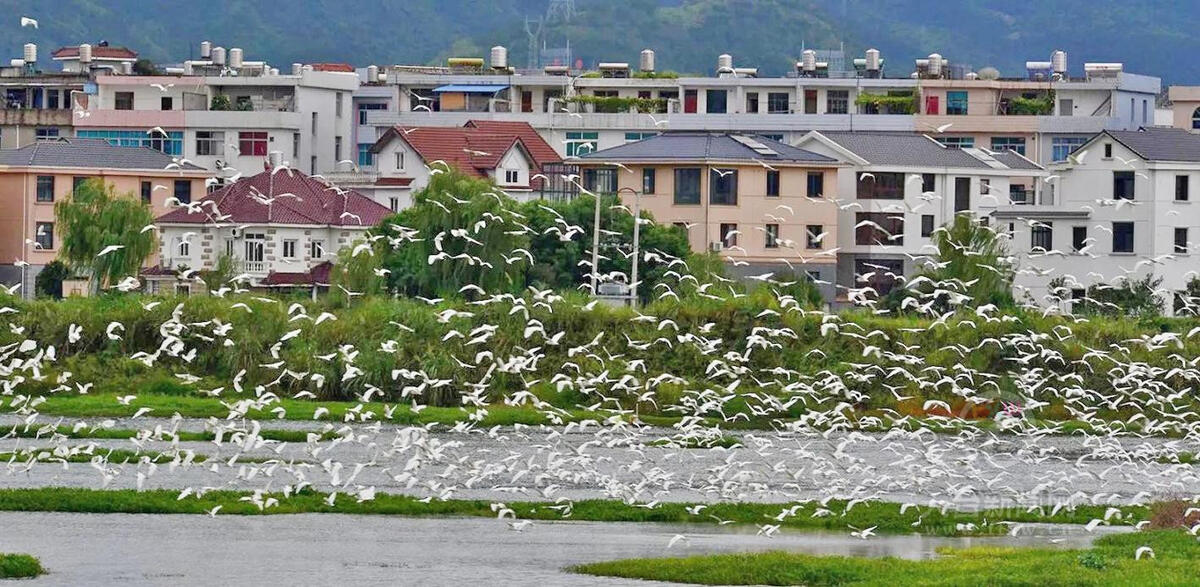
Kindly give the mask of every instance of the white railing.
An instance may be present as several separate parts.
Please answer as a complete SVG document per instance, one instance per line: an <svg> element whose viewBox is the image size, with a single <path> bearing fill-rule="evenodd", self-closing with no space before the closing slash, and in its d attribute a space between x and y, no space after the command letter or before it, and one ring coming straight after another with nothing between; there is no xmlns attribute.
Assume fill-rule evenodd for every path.
<svg viewBox="0 0 1200 587"><path fill-rule="evenodd" d="M243 272L254 274L261 273L266 273L267 270L265 262L259 261L243 261Z"/></svg>

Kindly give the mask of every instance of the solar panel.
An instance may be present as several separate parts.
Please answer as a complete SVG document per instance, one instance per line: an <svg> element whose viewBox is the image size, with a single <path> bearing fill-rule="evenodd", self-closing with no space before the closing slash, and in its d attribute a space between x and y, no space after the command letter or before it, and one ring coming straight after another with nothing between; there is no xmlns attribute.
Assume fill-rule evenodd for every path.
<svg viewBox="0 0 1200 587"><path fill-rule="evenodd" d="M750 137L742 135L732 135L731 138L736 141L750 148L760 155L769 156L778 156L779 153L762 143Z"/></svg>

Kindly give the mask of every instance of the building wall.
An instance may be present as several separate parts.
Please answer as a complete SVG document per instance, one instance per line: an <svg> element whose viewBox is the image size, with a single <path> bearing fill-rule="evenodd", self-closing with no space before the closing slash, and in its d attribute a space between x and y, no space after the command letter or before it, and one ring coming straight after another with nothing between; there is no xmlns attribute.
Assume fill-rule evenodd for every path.
<svg viewBox="0 0 1200 587"><path fill-rule="evenodd" d="M219 258L227 252L228 243L233 242L233 259L240 264L239 272L249 273L255 285L270 272L303 272L322 262L336 260L337 252L363 238L369 227L339 227L315 225L273 225L241 225L221 228L191 225L160 225L160 248L164 266L171 268L209 269L215 266ZM249 234L263 234L264 251L262 267L253 267L242 264L246 258L245 234ZM314 240L323 243L324 255L311 256L311 246ZM295 256L285 258L285 241L295 241ZM180 242L187 239L187 255L181 254Z"/></svg>

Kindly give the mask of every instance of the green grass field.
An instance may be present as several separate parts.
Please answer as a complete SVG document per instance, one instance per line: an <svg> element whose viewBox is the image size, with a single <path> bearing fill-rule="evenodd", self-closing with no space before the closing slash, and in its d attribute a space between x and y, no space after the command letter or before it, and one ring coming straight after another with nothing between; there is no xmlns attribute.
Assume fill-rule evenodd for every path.
<svg viewBox="0 0 1200 587"><path fill-rule="evenodd" d="M30 578L44 574L45 570L38 559L32 556L24 554L10 554L0 553L0 579L7 579Z"/></svg>
<svg viewBox="0 0 1200 587"><path fill-rule="evenodd" d="M940 558L921 561L823 556L779 552L623 560L582 565L571 569L576 572L593 575L709 585L895 586L900 585L949 586L975 585L1034 586L1142 586L1150 587L1196 585L1200 580L1200 541L1182 531L1155 531L1104 536L1090 550L1067 550L983 547L979 548L939 550ZM1143 546L1151 547L1155 557L1145 554L1141 560L1135 560L1135 553Z"/></svg>

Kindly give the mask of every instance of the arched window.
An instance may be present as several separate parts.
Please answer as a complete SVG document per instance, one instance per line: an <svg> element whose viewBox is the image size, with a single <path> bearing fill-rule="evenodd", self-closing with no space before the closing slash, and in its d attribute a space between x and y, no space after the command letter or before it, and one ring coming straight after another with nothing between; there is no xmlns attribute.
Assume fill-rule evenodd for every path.
<svg viewBox="0 0 1200 587"><path fill-rule="evenodd" d="M177 245L178 256L185 257L190 256L190 243L185 237L184 239L180 239Z"/></svg>
<svg viewBox="0 0 1200 587"><path fill-rule="evenodd" d="M1200 106L1194 110L1192 117L1192 129L1200 129Z"/></svg>

